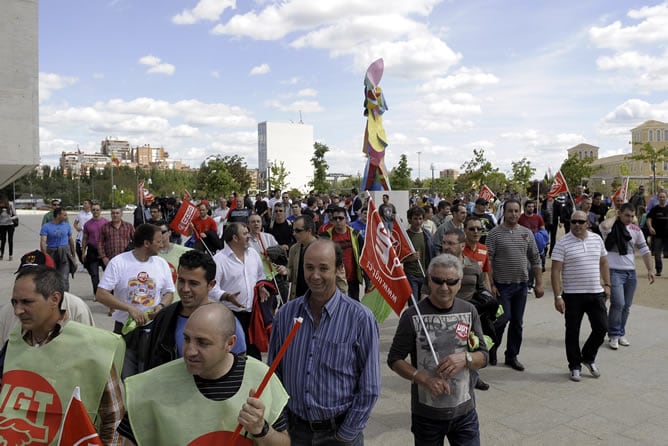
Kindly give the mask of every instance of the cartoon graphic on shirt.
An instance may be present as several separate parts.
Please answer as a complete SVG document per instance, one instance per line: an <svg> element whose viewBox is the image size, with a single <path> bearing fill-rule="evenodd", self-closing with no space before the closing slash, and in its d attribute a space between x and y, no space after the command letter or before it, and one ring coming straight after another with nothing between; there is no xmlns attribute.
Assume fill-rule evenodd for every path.
<svg viewBox="0 0 668 446"><path fill-rule="evenodd" d="M147 272L139 272L135 279L130 279L128 283L128 294L131 304L139 306L145 309L151 308L155 305L157 305L156 301L159 296L156 295L156 285L154 279L150 278Z"/></svg>

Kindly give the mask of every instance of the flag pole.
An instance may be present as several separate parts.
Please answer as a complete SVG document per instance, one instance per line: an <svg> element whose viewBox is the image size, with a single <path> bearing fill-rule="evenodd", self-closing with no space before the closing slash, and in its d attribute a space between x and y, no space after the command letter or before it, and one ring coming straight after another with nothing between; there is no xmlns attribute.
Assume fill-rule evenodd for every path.
<svg viewBox="0 0 668 446"><path fill-rule="evenodd" d="M411 299L416 310L416 313L420 322L420 324L424 332L434 360L436 368L439 363L438 356L434 349L432 341L428 332L421 313L418 306L418 302L412 292L411 294Z"/></svg>

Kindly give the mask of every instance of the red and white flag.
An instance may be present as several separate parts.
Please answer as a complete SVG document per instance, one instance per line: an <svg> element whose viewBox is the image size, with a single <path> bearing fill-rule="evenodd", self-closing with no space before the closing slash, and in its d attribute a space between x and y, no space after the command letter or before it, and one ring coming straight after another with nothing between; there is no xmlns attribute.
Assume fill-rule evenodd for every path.
<svg viewBox="0 0 668 446"><path fill-rule="evenodd" d="M623 179L622 184L611 197L611 200L614 206L617 197L621 196L623 202L627 202L628 185L630 177L629 178L628 176Z"/></svg>
<svg viewBox="0 0 668 446"><path fill-rule="evenodd" d="M392 239L384 226L372 199L369 199L367 225L364 244L360 259L360 265L370 279L373 284L397 315L400 314L411 294L411 288L401 263L393 247Z"/></svg>
<svg viewBox="0 0 668 446"><path fill-rule="evenodd" d="M170 228L175 231L185 236L189 236L190 225L194 217L198 211L196 206L191 202L187 199L184 199L176 215L170 224Z"/></svg>
<svg viewBox="0 0 668 446"><path fill-rule="evenodd" d="M491 201L494 197L495 195L491 189L487 186L483 185L480 191L479 196L478 198L482 198L487 201Z"/></svg>
<svg viewBox="0 0 668 446"><path fill-rule="evenodd" d="M563 175L560 170L559 170L554 177L554 182L551 188L548 192L547 195L548 198L556 198L559 194L568 192L568 187L565 179Z"/></svg>
<svg viewBox="0 0 668 446"><path fill-rule="evenodd" d="M416 253L411 241L407 234L405 228L398 222L400 221L395 221L392 227L391 235L393 248L400 261L402 261L407 257L415 253Z"/></svg>
<svg viewBox="0 0 668 446"><path fill-rule="evenodd" d="M74 390L63 420L58 446L104 446L88 414L80 396L80 389L77 385Z"/></svg>

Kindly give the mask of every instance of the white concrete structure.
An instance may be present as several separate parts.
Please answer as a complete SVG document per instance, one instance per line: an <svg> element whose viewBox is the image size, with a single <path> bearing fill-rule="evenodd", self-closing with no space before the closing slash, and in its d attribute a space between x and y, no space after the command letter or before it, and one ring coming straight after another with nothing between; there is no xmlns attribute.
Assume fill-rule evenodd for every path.
<svg viewBox="0 0 668 446"><path fill-rule="evenodd" d="M313 167L310 161L313 155L313 126L302 123L280 122L259 122L258 127L258 165L261 178L258 185L260 189L266 189L266 177L270 163L278 163L283 162L289 174L287 178L287 189L296 188L302 191L308 191L308 183L313 179ZM275 188L270 183L270 189Z"/></svg>
<svg viewBox="0 0 668 446"><path fill-rule="evenodd" d="M27 173L39 163L38 97L38 0L2 0L0 10L0 158L0 187L3 187Z"/></svg>

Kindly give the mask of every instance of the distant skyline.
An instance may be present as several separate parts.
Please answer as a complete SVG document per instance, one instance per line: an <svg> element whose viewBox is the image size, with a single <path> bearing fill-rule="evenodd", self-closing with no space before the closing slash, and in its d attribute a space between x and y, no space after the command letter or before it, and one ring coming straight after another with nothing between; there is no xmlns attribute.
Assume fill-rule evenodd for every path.
<svg viewBox="0 0 668 446"><path fill-rule="evenodd" d="M495 167L508 174L512 162L527 157L540 178L551 168L554 173L566 155L566 149L583 142L600 147L599 157L630 152L630 130L647 120L668 121L668 3L609 0L574 1L392 0L268 1L192 0L175 3L155 0L66 0L39 3L40 137L42 163L56 165L61 151L98 151L102 138L126 139L133 145L164 146L172 158L196 167L209 155L241 155L251 169L257 167L257 122L304 122L313 125L315 140L328 145L330 171L355 175L363 171L364 159L361 148L365 122L362 111L364 71L379 56L385 59L385 72L381 83L389 108L383 118L389 141L385 162L391 170L404 152L415 177L430 178L432 162L436 173L444 169L457 169L472 156L473 148L482 148Z"/></svg>

